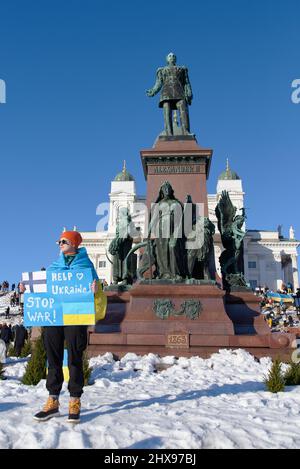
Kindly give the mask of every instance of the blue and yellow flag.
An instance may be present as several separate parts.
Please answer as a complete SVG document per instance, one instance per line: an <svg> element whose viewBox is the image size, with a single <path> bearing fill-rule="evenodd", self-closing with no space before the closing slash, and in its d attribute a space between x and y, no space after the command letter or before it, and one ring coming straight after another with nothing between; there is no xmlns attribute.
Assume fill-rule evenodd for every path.
<svg viewBox="0 0 300 469"><path fill-rule="evenodd" d="M63 364L63 371L64 381L67 382L68 382L70 377L69 373L68 362L68 354L67 349L64 349ZM48 376L48 360L46 366L46 372Z"/></svg>
<svg viewBox="0 0 300 469"><path fill-rule="evenodd" d="M286 302L293 302L293 296L289 294L282 294L275 292L277 293L272 292L268 292L267 294L267 298L271 299L275 302L283 303Z"/></svg>
<svg viewBox="0 0 300 469"><path fill-rule="evenodd" d="M98 290L94 297L95 309L95 321L97 324L97 321L101 320L105 317L106 313L107 305L107 298L103 291L103 289L102 285L100 281L98 281Z"/></svg>

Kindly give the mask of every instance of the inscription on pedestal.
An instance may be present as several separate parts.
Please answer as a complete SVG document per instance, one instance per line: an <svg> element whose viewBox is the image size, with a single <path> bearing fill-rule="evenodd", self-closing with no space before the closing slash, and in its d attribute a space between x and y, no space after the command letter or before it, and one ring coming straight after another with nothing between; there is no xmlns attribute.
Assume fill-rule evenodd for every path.
<svg viewBox="0 0 300 469"><path fill-rule="evenodd" d="M148 168L148 174L152 174L156 175L159 174L192 174L205 172L205 167L201 168L201 165L189 164L191 165L179 165L174 164L172 165L149 165Z"/></svg>
<svg viewBox="0 0 300 469"><path fill-rule="evenodd" d="M176 332L172 332L174 333L169 333L167 336L167 340L166 347L173 348L189 348L189 335L188 333Z"/></svg>

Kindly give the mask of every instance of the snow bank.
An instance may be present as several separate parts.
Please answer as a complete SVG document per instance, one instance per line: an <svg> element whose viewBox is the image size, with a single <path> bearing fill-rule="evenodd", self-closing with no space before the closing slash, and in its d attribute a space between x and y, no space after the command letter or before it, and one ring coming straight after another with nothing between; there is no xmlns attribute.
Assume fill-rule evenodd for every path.
<svg viewBox="0 0 300 469"><path fill-rule="evenodd" d="M152 354L141 357L129 353L119 361L114 361L112 354L108 353L91 359L90 364L93 368L92 378L94 385L86 387L82 400L82 422L74 428L66 422L68 407L68 394L65 383L61 397L61 416L44 423L35 422L32 417L43 404L47 397L44 380L35 387L23 386L20 381L26 365L26 360L9 359L5 373L7 380L0 382L0 448L144 448L148 449L167 448L187 449L206 448L298 448L300 444L300 387L287 388L286 393L272 394L265 391L263 380L270 367L271 358L264 358L259 361L243 350L222 350L206 360L197 357L189 358L159 357ZM169 365L164 371L157 372L161 365Z"/></svg>

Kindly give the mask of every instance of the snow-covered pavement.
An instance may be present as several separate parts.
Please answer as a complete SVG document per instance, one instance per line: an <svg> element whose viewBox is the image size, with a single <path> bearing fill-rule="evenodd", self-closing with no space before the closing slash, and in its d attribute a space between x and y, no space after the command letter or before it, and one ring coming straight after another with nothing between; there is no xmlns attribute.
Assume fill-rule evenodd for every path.
<svg viewBox="0 0 300 469"><path fill-rule="evenodd" d="M27 360L10 359L6 367L7 380L0 382L0 448L65 448L150 449L245 448L300 448L300 387L286 388L286 392L277 394L266 393L263 381L272 361L267 357L258 362L244 350L223 350L206 360L197 357L177 360L172 357L160 358L152 354L142 357L129 353L120 361L115 362L110 353L91 359L93 386L86 387L82 400L82 419L80 424L74 427L66 422L68 407L68 393L65 386L61 398L61 416L44 423L35 422L32 417L46 399L45 380L35 387L24 386L20 382ZM155 372L156 365L171 364L165 371Z"/></svg>

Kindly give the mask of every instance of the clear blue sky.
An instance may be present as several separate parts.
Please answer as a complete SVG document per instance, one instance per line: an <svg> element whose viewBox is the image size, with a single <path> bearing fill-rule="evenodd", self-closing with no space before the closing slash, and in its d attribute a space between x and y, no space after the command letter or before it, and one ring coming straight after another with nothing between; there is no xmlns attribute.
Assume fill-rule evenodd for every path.
<svg viewBox="0 0 300 469"><path fill-rule="evenodd" d="M209 192L214 193L218 174L224 169L226 157L243 180L248 210L248 229L276 229L278 224L283 224L285 235L292 223L300 239L299 197L300 171L299 130L300 106L291 102L291 82L300 76L300 0L237 0L153 1L51 0L2 0L0 6L0 76L7 84L7 104L0 104L1 212L0 244L1 248L0 280L18 281L22 271L36 270L49 264L57 254L56 240L63 226L71 229L75 223L80 230L93 231L98 220L95 211L98 204L107 200L111 180L121 168L123 159L127 160L128 169L135 175L139 194L145 193L145 183L139 157L139 149L151 147L162 126L162 117L157 98L146 98L145 90L154 84L156 68L165 64L165 55L172 50L177 54L178 63L188 65L194 98L190 111L191 127L200 144L215 149L208 186Z"/></svg>

